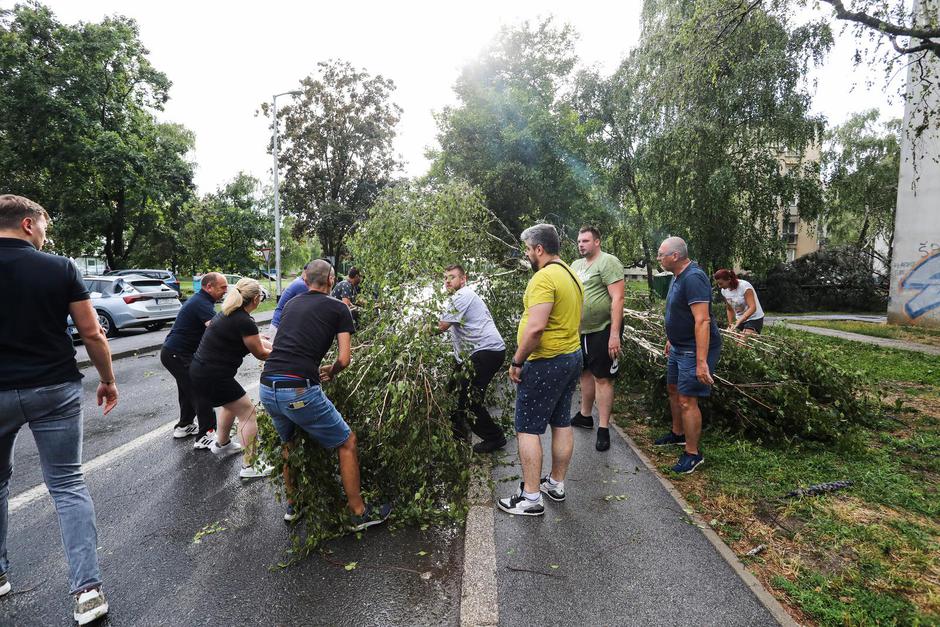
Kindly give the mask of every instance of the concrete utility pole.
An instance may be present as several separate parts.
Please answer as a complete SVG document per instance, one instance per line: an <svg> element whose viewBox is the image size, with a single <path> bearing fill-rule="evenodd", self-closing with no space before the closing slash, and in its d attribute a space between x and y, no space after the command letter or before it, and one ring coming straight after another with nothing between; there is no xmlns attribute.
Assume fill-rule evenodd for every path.
<svg viewBox="0 0 940 627"><path fill-rule="evenodd" d="M277 117L277 97L287 95L298 95L302 92L298 90L294 90L273 95L273 166L274 188L274 215L275 237L275 262L276 284L276 298L279 298L282 292L281 275L281 254L280 231L279 190L278 141L278 131L279 125Z"/></svg>
<svg viewBox="0 0 940 627"><path fill-rule="evenodd" d="M940 60L935 54L927 54L922 62L927 80L934 82L934 89L928 94L924 83L919 81L920 73L912 64L908 69L907 91L901 147L901 159L892 260L888 320L892 323L940 327L940 129L935 118L919 137L912 138L908 132L912 121L923 120L924 111L940 112L940 90L936 87L940 76ZM914 0L914 11L922 23L936 22L940 12L940 0Z"/></svg>

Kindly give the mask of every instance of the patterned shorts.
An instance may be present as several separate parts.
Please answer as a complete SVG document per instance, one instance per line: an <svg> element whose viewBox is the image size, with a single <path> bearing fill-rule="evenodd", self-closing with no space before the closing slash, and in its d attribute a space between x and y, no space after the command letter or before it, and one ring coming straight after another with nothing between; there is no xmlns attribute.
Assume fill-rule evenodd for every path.
<svg viewBox="0 0 940 627"><path fill-rule="evenodd" d="M552 358L527 361L522 368L521 382L518 386L515 410L515 428L518 433L544 434L548 425L555 427L569 427L571 420L571 406L573 394L582 371L582 353L580 349L572 353L557 356Z"/></svg>

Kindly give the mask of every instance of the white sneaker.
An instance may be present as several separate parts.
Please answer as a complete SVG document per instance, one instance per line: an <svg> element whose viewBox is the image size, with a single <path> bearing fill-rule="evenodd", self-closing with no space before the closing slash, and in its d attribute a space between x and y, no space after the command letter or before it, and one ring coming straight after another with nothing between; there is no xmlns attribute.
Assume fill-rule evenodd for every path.
<svg viewBox="0 0 940 627"><path fill-rule="evenodd" d="M215 440L215 434L214 430L209 430L208 432L195 441L193 446L194 450L207 450L211 448L211 446Z"/></svg>
<svg viewBox="0 0 940 627"><path fill-rule="evenodd" d="M273 471L274 467L266 463L258 461L251 466L246 467L244 466L240 469L239 476L242 479L248 479L265 477L270 475Z"/></svg>
<svg viewBox="0 0 940 627"><path fill-rule="evenodd" d="M543 515L545 510L542 497L540 492L538 499L533 501L527 498L523 494L523 483L520 483L519 491L515 494L509 497L497 500L498 507L505 512L513 515L536 516Z"/></svg>
<svg viewBox="0 0 940 627"><path fill-rule="evenodd" d="M173 437L176 439L180 439L185 438L198 433L198 425L195 423L191 423L183 427L175 427L173 431Z"/></svg>
<svg viewBox="0 0 940 627"><path fill-rule="evenodd" d="M81 593L77 595L73 618L80 625L85 625L103 616L108 613L109 607L107 602L99 589L93 589Z"/></svg>
<svg viewBox="0 0 940 627"><path fill-rule="evenodd" d="M242 451L242 446L237 441L230 439L228 443L220 446L214 438L210 446L210 450L214 455L222 457Z"/></svg>
<svg viewBox="0 0 940 627"><path fill-rule="evenodd" d="M0 597L4 596L11 591L11 585L5 572L4 574L0 574Z"/></svg>

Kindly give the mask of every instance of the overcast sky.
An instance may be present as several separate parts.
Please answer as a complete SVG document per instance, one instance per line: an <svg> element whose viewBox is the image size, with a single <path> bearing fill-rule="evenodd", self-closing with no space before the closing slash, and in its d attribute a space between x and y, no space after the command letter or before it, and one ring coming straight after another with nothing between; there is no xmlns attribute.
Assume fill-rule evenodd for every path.
<svg viewBox="0 0 940 627"><path fill-rule="evenodd" d="M425 149L436 144L436 127L431 113L455 101L451 88L462 66L484 48L501 26L550 15L572 24L581 35L577 50L582 62L610 72L638 40L641 0L612 2L540 0L478 0L474 3L361 1L300 3L275 0L264 2L189 0L45 0L62 22L99 21L107 15L122 14L136 19L153 64L172 79L171 98L161 119L181 123L196 134L196 181L201 192L212 191L242 169L266 181L271 175L271 158L266 152L269 131L264 118L256 115L259 105L274 94L297 88L300 79L314 71L318 61L338 57L394 80L397 88L393 99L404 109L395 146L405 161L405 173L418 176L427 170ZM855 70L850 60L854 47L849 33L837 37L837 44L824 68L818 72L815 109L837 125L852 113L872 106L898 118L903 110L896 97L889 102L882 75L876 70ZM900 76L887 92L896 93L904 76ZM14 2L0 0L0 7L11 8Z"/></svg>

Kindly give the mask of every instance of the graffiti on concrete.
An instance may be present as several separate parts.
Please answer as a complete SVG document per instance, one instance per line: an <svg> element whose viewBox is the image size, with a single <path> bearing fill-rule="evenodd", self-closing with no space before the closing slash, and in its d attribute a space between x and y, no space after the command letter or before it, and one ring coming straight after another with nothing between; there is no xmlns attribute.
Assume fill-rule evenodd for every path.
<svg viewBox="0 0 940 627"><path fill-rule="evenodd" d="M917 290L917 293L907 300L904 306L906 312L910 318L915 319L932 310L940 308L940 249L919 261L906 275L900 282L901 290Z"/></svg>

